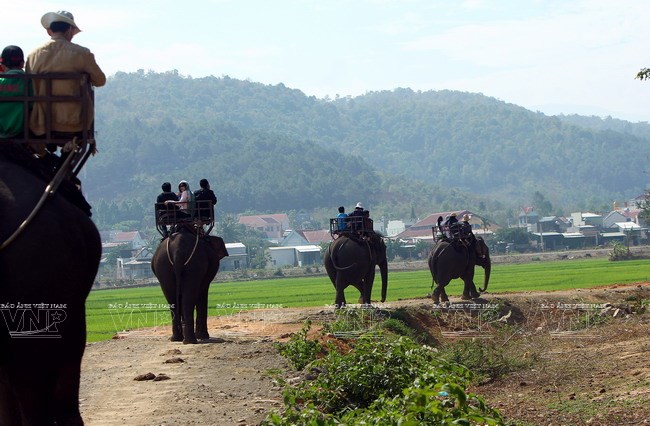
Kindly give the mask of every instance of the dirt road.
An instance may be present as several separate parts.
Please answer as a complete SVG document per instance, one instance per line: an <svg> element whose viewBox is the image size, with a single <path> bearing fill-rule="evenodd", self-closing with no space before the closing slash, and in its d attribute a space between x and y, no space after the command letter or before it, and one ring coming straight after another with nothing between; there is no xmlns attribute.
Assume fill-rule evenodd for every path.
<svg viewBox="0 0 650 426"><path fill-rule="evenodd" d="M328 320L331 313L325 308L262 310L220 318L210 318L209 329L212 337L209 342L195 345L184 345L167 341L170 330L165 327L134 331L114 340L89 344L82 364L81 411L87 425L178 425L182 424L249 425L259 424L270 410L282 408L281 390L273 380L279 374L288 379L299 374L292 372L273 346L274 342L287 340L289 333L299 330L307 318L316 323ZM536 357L533 367L477 386L471 390L481 394L510 421L528 425L577 425L650 424L650 313L640 313L639 308L650 300L650 283L585 290L484 295L487 302L507 307L513 316L513 330L526 335L522 341ZM581 304L606 308L607 321L597 321L579 332L562 331L562 319L556 315L552 326L547 312ZM431 300L420 299L390 303L390 308L432 310ZM446 330L437 325L438 329L429 331L444 341ZM133 380L150 372L157 380Z"/></svg>

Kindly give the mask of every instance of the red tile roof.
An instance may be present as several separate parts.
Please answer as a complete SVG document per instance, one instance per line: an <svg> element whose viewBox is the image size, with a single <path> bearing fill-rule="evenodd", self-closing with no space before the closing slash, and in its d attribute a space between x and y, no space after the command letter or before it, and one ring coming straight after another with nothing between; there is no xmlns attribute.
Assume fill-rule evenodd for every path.
<svg viewBox="0 0 650 426"><path fill-rule="evenodd" d="M323 242L329 243L327 242L333 241L329 230L299 230L298 233L310 244L319 244Z"/></svg>

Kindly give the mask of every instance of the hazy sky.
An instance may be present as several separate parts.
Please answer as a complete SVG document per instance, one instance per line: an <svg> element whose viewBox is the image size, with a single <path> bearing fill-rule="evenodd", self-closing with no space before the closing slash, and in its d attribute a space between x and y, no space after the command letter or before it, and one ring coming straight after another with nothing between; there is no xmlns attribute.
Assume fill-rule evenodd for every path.
<svg viewBox="0 0 650 426"><path fill-rule="evenodd" d="M118 71L152 70L157 72L175 70L192 77L224 76L275 85L279 83L317 97L354 96L374 91L406 87L422 91L446 89L480 93L548 114L570 113L616 117L633 121L650 121L650 83L633 79L640 68L650 66L650 0L567 0L232 0L174 1L120 0L102 1L76 0L50 1L24 0L5 5L6 18L2 23L3 44L18 44L26 53L48 39L39 19L46 11L70 10L82 32L72 41L90 48L108 76Z"/></svg>

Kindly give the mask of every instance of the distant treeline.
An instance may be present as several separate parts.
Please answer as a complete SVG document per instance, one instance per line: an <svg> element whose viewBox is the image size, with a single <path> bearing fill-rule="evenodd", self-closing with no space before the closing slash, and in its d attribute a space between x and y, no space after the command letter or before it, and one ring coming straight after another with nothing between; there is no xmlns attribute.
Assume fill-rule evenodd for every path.
<svg viewBox="0 0 650 426"><path fill-rule="evenodd" d="M383 217L408 217L414 209L418 216L437 211L468 208L499 221L516 216L519 207L531 203L533 194L540 192L558 208L594 210L642 192L646 185L647 161L650 155L649 126L593 117L550 117L478 94L449 91L415 92L409 89L370 93L352 98L318 99L281 85L270 86L226 77L190 78L175 73L140 72L115 74L96 94L99 154L88 162L84 179L85 190L97 213L101 206L112 205L117 209L151 205L164 181L188 180L195 190L201 177L209 179L218 197L220 212L335 211L336 207L362 201ZM114 212L104 217L121 218Z"/></svg>

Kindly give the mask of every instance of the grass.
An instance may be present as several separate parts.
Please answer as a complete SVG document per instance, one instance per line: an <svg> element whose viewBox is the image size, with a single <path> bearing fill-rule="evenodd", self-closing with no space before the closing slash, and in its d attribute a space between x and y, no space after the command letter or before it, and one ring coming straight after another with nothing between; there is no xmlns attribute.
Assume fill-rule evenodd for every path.
<svg viewBox="0 0 650 426"><path fill-rule="evenodd" d="M582 259L577 260L493 266L488 292L493 293L535 291L548 291L594 287L611 284L623 284L650 280L650 262L646 260L611 262L605 259ZM225 315L258 308L307 307L332 305L334 298L334 288L326 276L315 277L287 278L241 282L212 283L209 296L209 315ZM170 314L160 288L156 286L143 288L100 290L92 291L87 301L88 342L110 339L118 331L155 326L168 327L170 323ZM431 289L431 276L428 270L417 271L389 272L388 303L392 300L426 297ZM447 294L458 297L462 292L462 281L454 280L447 287ZM373 291L373 300L378 300L381 288L380 278L377 274ZM353 287L349 287L346 296L350 302L356 301L358 293ZM476 270L475 281L482 288L483 272L479 266Z"/></svg>

